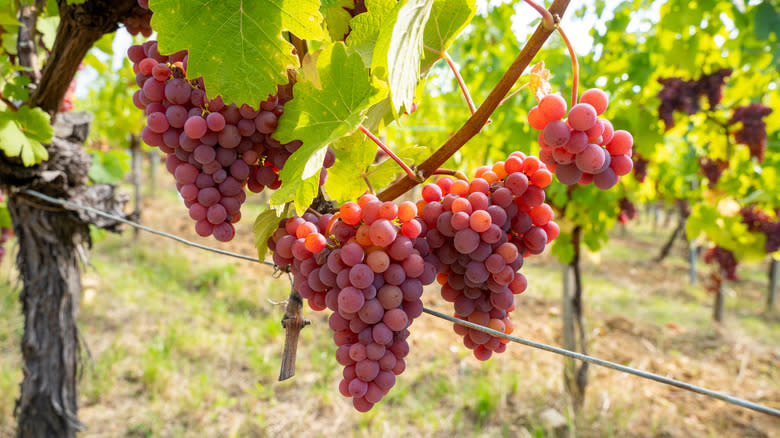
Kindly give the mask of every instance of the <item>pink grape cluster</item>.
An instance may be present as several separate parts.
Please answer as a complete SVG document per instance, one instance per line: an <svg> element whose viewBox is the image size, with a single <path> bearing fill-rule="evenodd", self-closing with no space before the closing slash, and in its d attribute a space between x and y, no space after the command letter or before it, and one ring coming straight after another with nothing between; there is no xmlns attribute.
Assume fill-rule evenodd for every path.
<svg viewBox="0 0 780 438"><path fill-rule="evenodd" d="M123 21L126 29L133 36L138 35L139 33L145 37L150 37L153 31L151 24L152 11L149 9L148 0L137 0L138 5L133 10L131 15Z"/></svg>
<svg viewBox="0 0 780 438"><path fill-rule="evenodd" d="M159 147L166 155L166 168L176 178L177 188L189 211L190 217L196 221L195 230L202 237L213 235L219 241L230 241L236 233L233 226L241 217L240 208L246 198L245 186L251 191L257 193L267 187L274 190L280 186L279 174L290 155L303 144L298 140L283 145L272 137L285 103L292 98L289 86L280 86L277 94L260 103L257 109L245 104L239 107L235 104L226 105L219 96L208 100L202 79L186 80L187 52L181 51L168 56L160 54L155 41L148 41L141 45L130 46L128 56L133 63L137 84L141 89L136 91L133 97L134 104L145 111L147 118L141 137L146 144ZM324 184L328 168L335 163L334 152L329 149L324 160L320 178L320 185Z"/></svg>
<svg viewBox="0 0 780 438"><path fill-rule="evenodd" d="M475 178L469 182L445 177L423 187L420 216L427 227L426 240L441 264L438 280L442 286L441 295L445 300L454 304L455 317L509 334L515 328L508 314L514 309L514 295L524 292L527 287L527 280L518 270L523 266L524 257L542 252L547 244L558 236L560 229L553 219L553 209L545 201L545 188L551 183L552 175L537 158L514 151L506 161L478 169ZM455 323L454 329L478 360L487 360L494 353L500 353L506 350L505 340Z"/></svg>
<svg viewBox="0 0 780 438"><path fill-rule="evenodd" d="M426 241L418 237L423 229L412 203L381 202L374 195L364 195L357 203L348 202L341 206L338 218L328 214L318 218L311 213L283 220L268 242L275 264L282 267L289 266L294 276L294 286L314 310L330 309L329 326L334 332L337 360L344 368L339 390L346 397L352 397L354 408L365 413L384 397L395 383L396 375L403 373L409 348L406 341L412 321L423 312L422 298L423 286L434 282L438 266L436 258L430 254Z"/></svg>
<svg viewBox="0 0 780 438"><path fill-rule="evenodd" d="M629 173L633 167L632 154L633 138L629 132L622 130L615 131L610 121L599 117L608 107L608 96L600 89L589 89L583 93L579 103L574 105L567 114L567 103L560 95L552 94L544 96L537 105L528 114L529 124L535 129L540 130L539 141L541 149L539 157L555 174L560 182L567 185L586 185L592 183L597 187L605 190L614 186L620 177ZM566 115L568 120L562 121Z"/></svg>

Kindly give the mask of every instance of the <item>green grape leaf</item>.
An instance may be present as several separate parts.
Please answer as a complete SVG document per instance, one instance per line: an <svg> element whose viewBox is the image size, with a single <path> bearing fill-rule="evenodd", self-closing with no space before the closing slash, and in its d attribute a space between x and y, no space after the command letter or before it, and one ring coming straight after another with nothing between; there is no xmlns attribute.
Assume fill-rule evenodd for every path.
<svg viewBox="0 0 780 438"><path fill-rule="evenodd" d="M42 36L42 41L47 49L51 49L54 43L60 19L58 16L51 16L49 17L42 17L37 20L36 24L37 30L41 32Z"/></svg>
<svg viewBox="0 0 780 438"><path fill-rule="evenodd" d="M289 206L285 206L282 212L278 212L274 209L268 209L260 213L257 217L253 225L253 231L255 238L254 242L258 252L258 258L263 261L268 250L268 246L267 241L278 227L280 220L287 216Z"/></svg>
<svg viewBox="0 0 780 438"><path fill-rule="evenodd" d="M342 40L349 30L349 22L352 17L345 8L350 9L354 7L354 0L322 0L320 11L324 18L330 36L333 41L337 41Z"/></svg>
<svg viewBox="0 0 780 438"><path fill-rule="evenodd" d="M281 205L293 200L297 212L302 213L310 204L317 192L317 180L327 146L337 139L354 131L364 119L363 111L386 96L386 89L381 82L371 76L357 53L348 54L344 43L337 42L324 49L317 58L317 67L321 88L317 88L310 82L301 81L294 85L294 99L285 105L285 109L275 133L275 138L284 143L299 140L304 144L290 156L280 174L282 185L271 197L271 205Z"/></svg>
<svg viewBox="0 0 780 438"><path fill-rule="evenodd" d="M0 0L0 26L3 26L5 32L11 32L16 30L19 26L19 22L17 16L16 6L17 6L15 1L5 0Z"/></svg>
<svg viewBox="0 0 780 438"><path fill-rule="evenodd" d="M32 81L28 76L18 75L4 85L3 90L3 95L7 98L12 100L27 101L29 98L29 90L27 86Z"/></svg>
<svg viewBox="0 0 780 438"><path fill-rule="evenodd" d="M51 141L54 131L50 123L50 116L39 108L32 108L24 106L15 111L0 112L0 148L10 157L20 156L25 167L39 163L48 158L48 153L43 144Z"/></svg>
<svg viewBox="0 0 780 438"><path fill-rule="evenodd" d="M475 0L434 0L429 19L425 27L424 36L424 56L420 71L427 72L441 56L440 54L448 49L456 37L474 17L476 10Z"/></svg>
<svg viewBox="0 0 780 438"><path fill-rule="evenodd" d="M17 55L17 50L18 32L5 32L0 35L2 38L2 48L7 54L12 55Z"/></svg>
<svg viewBox="0 0 780 438"><path fill-rule="evenodd" d="M367 172L367 176L374 189L378 191L391 183L402 171L398 165L394 160L388 158L377 164L372 164ZM430 150L422 146L413 145L404 147L394 151L405 163L413 163L418 162L429 154Z"/></svg>
<svg viewBox="0 0 780 438"><path fill-rule="evenodd" d="M113 54L113 42L117 33L112 33L110 34L106 34L101 37L93 46L94 49L97 49L109 55Z"/></svg>
<svg viewBox="0 0 780 438"><path fill-rule="evenodd" d="M763 2L756 7L754 26L754 35L761 40L767 40L771 32L780 33L777 28L780 28L780 17L771 2Z"/></svg>
<svg viewBox="0 0 780 438"><path fill-rule="evenodd" d="M330 198L335 201L341 203L356 199L369 188L361 177L372 163L376 155L376 146L361 132L357 132L349 136L344 137L334 142L331 146L335 153L336 159L334 164L328 171L328 177L324 187Z"/></svg>
<svg viewBox="0 0 780 438"><path fill-rule="evenodd" d="M366 66L371 66L372 58L383 20L387 17L396 5L396 0L366 0L365 4L367 11L354 17L349 23L351 30L346 40L347 45L358 53L359 53Z"/></svg>
<svg viewBox="0 0 780 438"><path fill-rule="evenodd" d="M8 211L6 202L0 202L0 227L5 228L12 228L13 224L11 219L10 212Z"/></svg>
<svg viewBox="0 0 780 438"><path fill-rule="evenodd" d="M222 95L224 102L246 103L255 106L269 95L277 93L277 84L288 83L287 69L299 67L298 59L292 52L293 46L282 37L282 31L288 31L300 38L320 40L326 37L321 25L322 20L318 0L283 0L275 2L234 0L217 2L202 0L193 1L175 0L150 0L150 7L154 12L151 25L158 33L160 52L169 53L189 49L188 76L194 78L202 76L210 95Z"/></svg>
<svg viewBox="0 0 780 438"><path fill-rule="evenodd" d="M386 75L391 92L393 110L397 111L401 108L411 109L414 100L416 86L420 78L420 60L422 55L424 30L432 8L433 0L407 0L398 4L388 18L383 20L372 58L372 70L381 76Z"/></svg>
<svg viewBox="0 0 780 438"><path fill-rule="evenodd" d="M125 174L130 168L130 155L122 149L111 149L107 151L95 150L90 150L89 154L92 158L92 162L89 171L88 176L97 183L106 183L104 184L119 183L124 178Z"/></svg>

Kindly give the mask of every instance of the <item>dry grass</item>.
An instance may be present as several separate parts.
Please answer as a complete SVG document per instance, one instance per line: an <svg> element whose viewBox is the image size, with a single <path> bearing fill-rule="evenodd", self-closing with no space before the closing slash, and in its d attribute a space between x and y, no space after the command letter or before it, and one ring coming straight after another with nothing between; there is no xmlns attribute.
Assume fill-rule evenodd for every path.
<svg viewBox="0 0 780 438"><path fill-rule="evenodd" d="M562 386L562 358L515 344L486 363L477 362L460 343L448 323L423 314L413 325L407 369L386 399L367 414L356 413L337 391L341 370L335 360L325 313L306 313L314 322L302 332L296 377L277 383L283 336L279 322L284 308L272 303L286 298L287 280L271 278L272 269L207 253L144 234L134 244L131 235L110 236L95 246L92 268L86 268L80 325L92 355L81 384L80 417L89 427L84 437L125 436L181 436L356 437L547 436L538 414L551 406L568 417L580 436L745 436L768 437L780 435L779 420L680 390L592 366L585 410L577 417L570 412ZM678 255L660 265L648 262L669 230L651 231L648 226L633 226L629 237L617 232L604 254L588 257L584 265L589 352L596 356L712 388L780 409L780 323L776 315L761 314L765 281L761 267L744 267L745 280L732 284L727 303L727 320L721 327L710 323L710 299L701 288L687 286L687 266ZM532 285L520 299L514 317L518 335L549 344L560 344L560 266L546 254L523 267ZM21 377L18 344L22 325L16 293L7 285L0 289L0 436L13 433L13 403ZM145 222L151 226L220 247L197 237L168 192L145 202ZM220 246L252 255L250 222L246 219L234 244ZM446 312L449 308L433 288L425 292L425 305ZM11 272L6 260L2 273Z"/></svg>

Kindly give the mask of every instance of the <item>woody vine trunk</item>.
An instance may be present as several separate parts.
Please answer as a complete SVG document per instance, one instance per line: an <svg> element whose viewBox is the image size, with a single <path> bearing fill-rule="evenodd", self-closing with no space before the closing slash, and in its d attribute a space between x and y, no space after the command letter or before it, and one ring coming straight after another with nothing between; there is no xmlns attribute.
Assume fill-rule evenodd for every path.
<svg viewBox="0 0 780 438"><path fill-rule="evenodd" d="M21 437L74 437L83 427L77 416L77 381L80 352L77 318L81 289L79 263L86 258L90 224L112 230L119 224L79 211L66 210L31 196L27 190L34 190L50 196L71 201L123 216L122 208L127 198L118 195L111 185L86 185L90 160L82 147L89 128L90 115L77 114L59 114L55 119L55 137L47 148L50 159L36 166L24 167L18 158L0 155L0 184L7 193L7 202L18 244L17 264L22 282L20 297L24 314L24 331L21 348L24 364L20 394L15 407L18 423L17 435ZM44 2L40 0L20 8L19 63L32 71L31 98L27 105L38 107L51 114L56 112L70 83L87 51L104 34L112 32L137 6L136 0L91 0L79 5L69 5L63 0L58 1L61 19L55 42L42 70L38 72L38 66L45 63L37 61L34 40L36 33L35 24Z"/></svg>

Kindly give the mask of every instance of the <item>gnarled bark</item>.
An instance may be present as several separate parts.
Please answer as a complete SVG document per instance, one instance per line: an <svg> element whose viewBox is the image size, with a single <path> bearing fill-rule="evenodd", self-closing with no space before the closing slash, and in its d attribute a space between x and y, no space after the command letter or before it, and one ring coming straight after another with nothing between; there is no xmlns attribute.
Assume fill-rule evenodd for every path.
<svg viewBox="0 0 780 438"><path fill-rule="evenodd" d="M77 381L79 348L76 318L81 287L78 262L86 257L85 246L89 245L89 224L111 229L118 227L117 223L81 210L67 210L26 194L25 189L33 189L44 194L124 216L121 208L127 200L118 196L113 187L104 185L86 186L90 160L82 147L92 118L83 114L60 114L55 120L55 137L47 148L50 159L36 166L24 167L17 157L7 157L0 152L0 184L7 192L7 202L19 244L17 262L23 285L20 297L25 317L25 330L22 342L24 376L15 412L18 417L18 437L74 437L83 427L77 416ZM29 105L55 114L66 91L86 53L99 38L112 31L138 7L136 0L89 0L81 4L70 5L64 0L58 0L61 20L51 52L40 73L34 51L24 51L33 41L36 14L40 12L42 0L21 9L19 40L21 64L33 70Z"/></svg>
<svg viewBox="0 0 780 438"><path fill-rule="evenodd" d="M76 319L81 288L79 262L86 257L86 248L89 244L89 225L94 224L114 231L119 223L79 210L71 210L49 204L26 193L28 189L123 216L122 207L128 199L117 194L114 187L106 185L86 185L90 159L81 146L87 135L91 117L83 113L58 114L55 125L56 136L48 147L50 159L37 166L14 173L15 164L6 159L2 160L0 179L8 192L7 203L18 241L17 263L23 285L20 297L25 318L22 352L25 365L20 397L16 405L19 437L73 437L83 426L77 417L77 379L79 352L79 340Z"/></svg>

